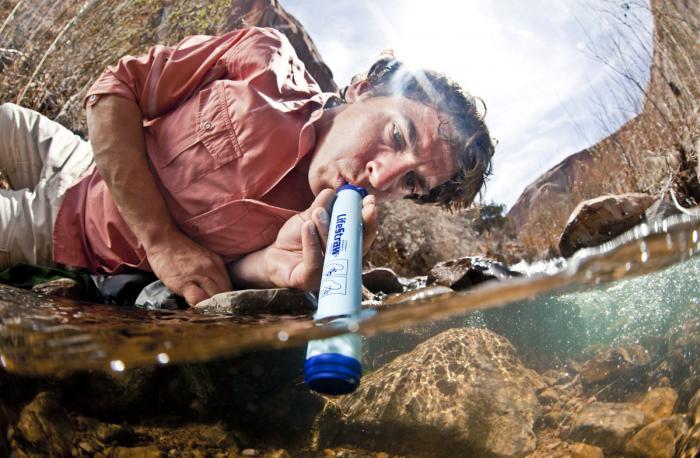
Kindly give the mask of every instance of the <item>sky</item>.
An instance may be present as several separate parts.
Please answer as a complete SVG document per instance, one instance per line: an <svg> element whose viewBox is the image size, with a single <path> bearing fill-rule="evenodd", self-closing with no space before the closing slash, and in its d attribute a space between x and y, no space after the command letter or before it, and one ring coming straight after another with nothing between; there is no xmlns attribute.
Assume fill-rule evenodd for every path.
<svg viewBox="0 0 700 458"><path fill-rule="evenodd" d="M382 50L393 49L399 59L410 65L434 69L446 73L470 93L483 99L487 108L486 122L497 143L493 173L482 199L512 206L526 186L566 157L594 144L618 128L640 110L642 98L640 89L646 86L651 55L652 20L647 0L627 2L611 0L412 0L281 0L282 6L303 24L340 87L346 86L353 75L366 71Z"/></svg>

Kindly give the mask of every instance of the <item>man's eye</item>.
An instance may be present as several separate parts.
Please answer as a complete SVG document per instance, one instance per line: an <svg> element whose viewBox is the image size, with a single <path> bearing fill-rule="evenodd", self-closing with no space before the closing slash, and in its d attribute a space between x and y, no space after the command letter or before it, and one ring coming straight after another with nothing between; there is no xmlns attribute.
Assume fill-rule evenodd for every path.
<svg viewBox="0 0 700 458"><path fill-rule="evenodd" d="M392 138L394 142L397 149L402 150L404 149L405 144L403 136L397 125L394 122L392 125Z"/></svg>
<svg viewBox="0 0 700 458"><path fill-rule="evenodd" d="M407 174L406 179L406 187L410 194L415 194L416 189L415 184L415 178L412 172Z"/></svg>

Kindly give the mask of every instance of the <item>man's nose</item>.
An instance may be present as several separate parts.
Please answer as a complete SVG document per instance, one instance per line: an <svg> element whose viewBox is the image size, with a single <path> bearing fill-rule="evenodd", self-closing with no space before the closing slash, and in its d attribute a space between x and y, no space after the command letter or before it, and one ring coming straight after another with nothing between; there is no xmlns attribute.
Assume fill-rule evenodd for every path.
<svg viewBox="0 0 700 458"><path fill-rule="evenodd" d="M378 191L386 192L394 190L400 183L402 176L408 171L409 167L406 161L396 157L390 158L385 157L368 162L366 166L366 171L369 183L372 187Z"/></svg>

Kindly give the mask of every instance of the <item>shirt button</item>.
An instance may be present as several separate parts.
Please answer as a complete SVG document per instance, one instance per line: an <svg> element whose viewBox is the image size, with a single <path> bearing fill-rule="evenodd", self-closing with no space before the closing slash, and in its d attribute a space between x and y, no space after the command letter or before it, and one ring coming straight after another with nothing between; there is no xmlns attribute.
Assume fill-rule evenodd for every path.
<svg viewBox="0 0 700 458"><path fill-rule="evenodd" d="M210 122L208 121L203 124L203 128L206 130L211 130L213 128L213 124Z"/></svg>

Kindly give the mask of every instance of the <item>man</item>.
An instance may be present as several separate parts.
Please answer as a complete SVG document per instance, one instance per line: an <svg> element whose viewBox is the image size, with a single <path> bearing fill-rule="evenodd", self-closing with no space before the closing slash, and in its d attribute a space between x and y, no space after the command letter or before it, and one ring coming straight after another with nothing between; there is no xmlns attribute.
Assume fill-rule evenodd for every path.
<svg viewBox="0 0 700 458"><path fill-rule="evenodd" d="M390 55L382 58L338 96L321 92L285 37L274 29L250 28L215 37L194 36L184 40L174 48L156 46L143 58L126 57L105 71L87 92L85 100L91 147L35 113L7 104L0 110L0 168L6 171L15 191L0 192L0 248L12 262L57 263L109 274L131 268L152 270L164 284L192 304L233 287L286 287L309 289L318 288L333 189L346 182L366 187L370 194L363 202L364 249L376 238L376 203L406 197L451 207L470 204L489 172L493 145L471 97L443 75L425 71L408 71Z"/></svg>

